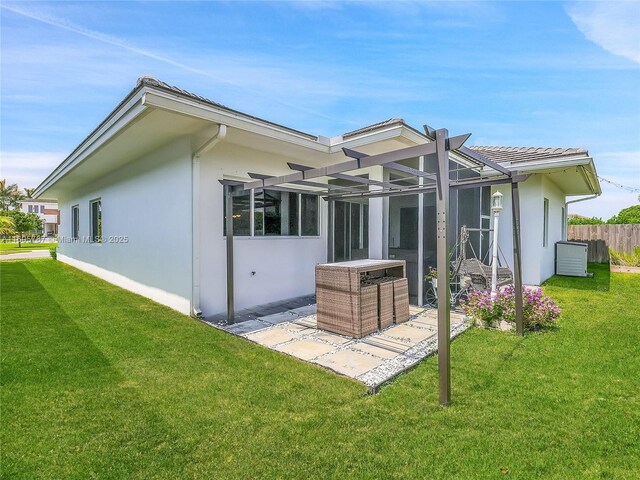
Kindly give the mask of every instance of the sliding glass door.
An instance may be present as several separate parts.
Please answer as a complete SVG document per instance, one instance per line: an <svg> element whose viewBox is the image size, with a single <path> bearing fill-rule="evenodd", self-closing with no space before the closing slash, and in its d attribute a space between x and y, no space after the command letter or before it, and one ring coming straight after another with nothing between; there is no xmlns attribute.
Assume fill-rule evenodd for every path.
<svg viewBox="0 0 640 480"><path fill-rule="evenodd" d="M369 215L367 202L359 202L335 201L334 220L334 261L338 262L359 259L363 259L368 257L368 222Z"/></svg>

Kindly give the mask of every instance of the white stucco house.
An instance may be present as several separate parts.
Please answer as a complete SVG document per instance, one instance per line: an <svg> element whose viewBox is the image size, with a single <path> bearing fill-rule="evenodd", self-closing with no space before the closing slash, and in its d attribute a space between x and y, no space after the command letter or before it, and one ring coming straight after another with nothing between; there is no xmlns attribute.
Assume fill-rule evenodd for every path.
<svg viewBox="0 0 640 480"><path fill-rule="evenodd" d="M21 200L20 210L25 213L34 213L38 215L43 222L42 234L46 237L53 236L58 233L59 217L58 205L57 200L41 198L36 199L32 198Z"/></svg>
<svg viewBox="0 0 640 480"><path fill-rule="evenodd" d="M113 111L37 188L36 196L58 199L61 218L57 259L187 314L200 311L209 316L226 309L226 284L223 179L247 181L249 171L278 176L291 172L287 162L317 167L346 160L342 147L373 154L428 142L432 139L397 118L330 138L302 132L234 110L149 77L142 77L135 87ZM327 203L317 196L266 190L234 199L233 208L235 247L235 302L238 309L314 293L314 270L317 263L362 258L405 258L413 302L417 301L422 283L419 272L435 262L435 193L335 202L332 238L328 238ZM536 285L554 274L554 243L566 238L566 197L601 193L592 157L585 150L496 147L470 147L481 155L531 175L521 186L523 282ZM462 226L490 229L489 203L492 192L503 189L506 212L510 210L510 189L495 186L455 191L451 199L452 233ZM355 173L381 182L398 181L398 174L379 165ZM511 264L511 215L501 217L500 246ZM452 154L452 174L467 179L476 173L464 169L464 154ZM487 252L490 233L473 232L471 241L480 256ZM322 179L339 187L343 179ZM405 164L418 169L420 158ZM419 269L418 257L425 263Z"/></svg>

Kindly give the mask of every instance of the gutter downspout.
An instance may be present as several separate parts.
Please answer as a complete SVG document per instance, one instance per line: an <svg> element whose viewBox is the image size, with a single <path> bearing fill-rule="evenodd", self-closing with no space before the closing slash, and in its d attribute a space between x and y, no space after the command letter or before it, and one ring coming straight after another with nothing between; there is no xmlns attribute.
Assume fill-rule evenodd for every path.
<svg viewBox="0 0 640 480"><path fill-rule="evenodd" d="M219 123L217 132L199 148L195 152L192 157L192 264L192 284L191 307L191 316L198 318L202 318L202 312L200 309L200 206L200 157L213 148L221 141L225 139L227 132L227 126Z"/></svg>
<svg viewBox="0 0 640 480"><path fill-rule="evenodd" d="M596 193L598 194L591 195L587 197L577 199L568 201L565 202L565 234L568 238L568 216L569 214L568 209L568 205L574 203L595 199L601 195L601 193Z"/></svg>

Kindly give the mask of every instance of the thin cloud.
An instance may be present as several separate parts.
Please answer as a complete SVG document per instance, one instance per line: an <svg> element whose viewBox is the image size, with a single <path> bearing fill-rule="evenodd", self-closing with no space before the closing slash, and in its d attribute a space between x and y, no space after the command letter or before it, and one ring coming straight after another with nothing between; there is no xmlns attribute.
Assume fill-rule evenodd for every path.
<svg viewBox="0 0 640 480"><path fill-rule="evenodd" d="M1 177L6 179L8 183L17 183L20 188L31 188L39 185L44 178L65 158L66 154L58 152L37 152L24 151L20 152L0 152Z"/></svg>
<svg viewBox="0 0 640 480"><path fill-rule="evenodd" d="M184 63L176 61L171 58L140 47L116 37L104 34L72 23L64 19L43 14L32 10L28 10L12 5L0 4L0 8L7 10L19 15L96 40L134 53L166 64L188 72L209 78L221 83L238 88L245 93L250 92L257 96L265 96L262 92L254 90L250 91L246 87L220 75L215 74L210 71L196 68ZM336 118L279 99L269 98L274 102L286 107L297 110L329 120L340 120Z"/></svg>
<svg viewBox="0 0 640 480"><path fill-rule="evenodd" d="M640 11L640 3L630 1L628 2L581 2L570 5L566 8L567 13L578 28L585 36L589 40L615 55L621 56L640 64Z"/></svg>

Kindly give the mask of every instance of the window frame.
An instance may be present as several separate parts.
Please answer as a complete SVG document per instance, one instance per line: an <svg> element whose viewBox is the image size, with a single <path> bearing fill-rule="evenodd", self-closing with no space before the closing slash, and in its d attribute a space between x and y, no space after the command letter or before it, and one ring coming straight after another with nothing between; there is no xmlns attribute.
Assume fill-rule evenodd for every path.
<svg viewBox="0 0 640 480"><path fill-rule="evenodd" d="M78 204L71 206L71 238L74 240L78 240L80 231L80 209Z"/></svg>
<svg viewBox="0 0 640 480"><path fill-rule="evenodd" d="M281 238L285 239L306 238L321 238L321 203L318 197L312 194L289 192L289 195L295 195L295 203L296 201L295 211L297 218L294 227L298 229L296 234L279 235L271 234L256 234L256 228L257 224L255 215L258 210L256 207L256 201L261 199L256 197L254 190L250 190L250 222L249 235L239 235L234 233L234 238L243 239L249 238L254 239L258 238L265 239L274 239ZM303 234L302 206L303 202L303 195L311 195L316 197L315 209L316 208L315 234L307 235ZM222 204L223 208L222 216L223 220L223 238L226 238L226 224L224 220L226 213L225 209L226 201L226 186L223 190L223 200ZM265 227L264 222L264 215L262 221L262 226L263 232ZM277 192L280 190L272 190Z"/></svg>
<svg viewBox="0 0 640 480"><path fill-rule="evenodd" d="M102 212L102 208L101 197L94 199L89 201L89 220L90 232L89 239L91 244L101 245L103 242L103 237ZM94 204L99 204L100 225L95 228L97 235L94 236L94 228L93 207Z"/></svg>
<svg viewBox="0 0 640 480"><path fill-rule="evenodd" d="M543 247L548 247L549 239L549 211L550 207L549 203L549 199L543 196Z"/></svg>

